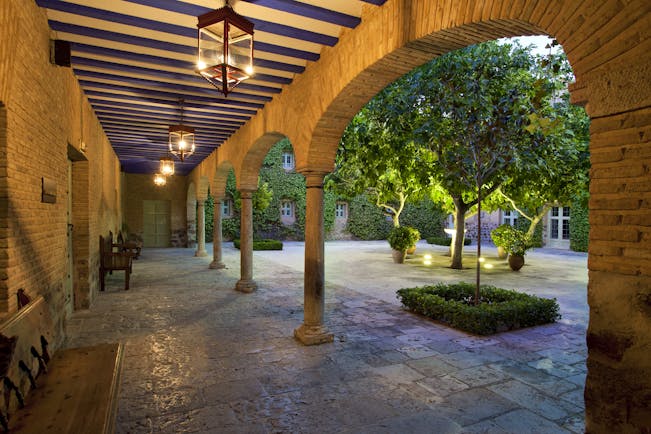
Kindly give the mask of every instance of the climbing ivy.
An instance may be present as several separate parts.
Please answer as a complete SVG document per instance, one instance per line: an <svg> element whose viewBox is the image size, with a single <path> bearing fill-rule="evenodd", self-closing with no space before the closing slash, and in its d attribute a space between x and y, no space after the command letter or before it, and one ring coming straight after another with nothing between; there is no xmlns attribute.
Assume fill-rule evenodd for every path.
<svg viewBox="0 0 651 434"><path fill-rule="evenodd" d="M306 185L304 176L294 171L286 171L282 164L282 153L293 151L289 140L283 139L272 147L265 158L259 173L261 183L266 184L272 196L266 209L259 209L254 206L253 215L254 239L281 239L304 240L305 225ZM360 195L350 201L347 230L359 239L385 239L391 227L380 209L372 203L366 195ZM404 212L404 224L416 227L425 236L441 235L445 214L429 200L419 202L406 204ZM226 181L226 197L233 200L233 214L231 218L223 218L222 223L223 236L225 241L240 238L240 205L237 192L235 175L231 170ZM343 200L334 192L327 189L324 193L324 228L327 237L334 227L335 217L335 207L337 200ZM280 204L282 200L289 200L294 203L295 221L291 226L283 224L280 217ZM211 198L206 203L206 238L209 243L212 239L212 217L213 207Z"/></svg>
<svg viewBox="0 0 651 434"><path fill-rule="evenodd" d="M380 208L370 201L367 195L357 195L349 203L349 212L347 226L348 231L357 238L364 240L369 240L386 239L391 228L392 224L385 216Z"/></svg>
<svg viewBox="0 0 651 434"><path fill-rule="evenodd" d="M418 229L423 239L433 237L445 236L443 230L447 214L443 211L439 205L428 199L424 199L419 201L411 203L407 203L401 215L401 225L411 226Z"/></svg>
<svg viewBox="0 0 651 434"><path fill-rule="evenodd" d="M570 230L570 249L574 251L584 252L588 252L589 226L587 200L582 200L578 199L572 202L571 207Z"/></svg>

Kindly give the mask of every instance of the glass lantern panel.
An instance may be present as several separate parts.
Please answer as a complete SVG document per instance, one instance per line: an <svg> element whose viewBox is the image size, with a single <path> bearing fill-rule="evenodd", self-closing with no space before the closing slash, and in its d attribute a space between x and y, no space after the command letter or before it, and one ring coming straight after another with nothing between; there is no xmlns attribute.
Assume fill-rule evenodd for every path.
<svg viewBox="0 0 651 434"><path fill-rule="evenodd" d="M198 43L199 47L199 60L198 69L203 70L206 66L211 67L223 63L224 59L224 46L223 42L224 38L223 31L223 23L208 26L208 27L199 29L199 39Z"/></svg>
<svg viewBox="0 0 651 434"><path fill-rule="evenodd" d="M233 25L229 25L229 52L228 65L241 71L248 77L252 72L252 60L251 56L252 36Z"/></svg>

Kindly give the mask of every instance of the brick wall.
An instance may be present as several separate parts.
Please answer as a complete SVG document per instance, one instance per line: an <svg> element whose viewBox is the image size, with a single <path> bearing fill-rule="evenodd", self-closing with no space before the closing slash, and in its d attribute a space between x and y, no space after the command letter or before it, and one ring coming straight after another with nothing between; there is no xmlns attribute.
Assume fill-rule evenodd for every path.
<svg viewBox="0 0 651 434"><path fill-rule="evenodd" d="M3 0L0 13L0 98L5 109L0 114L0 197L2 214L0 220L0 317L6 317L16 311L16 291L21 287L34 299L39 293L45 297L56 324L56 344L63 339L63 328L67 313L71 311L76 297L87 298L78 307L87 305L98 285L97 276L98 235L116 229L121 218L119 214L119 191L116 177L117 159L70 69L49 64L50 34L46 14L31 1ZM72 292L65 290L67 243L68 144L78 149L82 141L87 145L86 162L73 162L73 247L75 268ZM44 176L56 183L56 203L41 203L41 181Z"/></svg>
<svg viewBox="0 0 651 434"><path fill-rule="evenodd" d="M143 231L143 200L167 200L171 201L170 216L172 247L185 247L187 243L186 214L186 195L187 189L185 176L174 176L168 177L166 186L156 187L153 182L153 175L125 174L125 198L124 221L130 232L142 237Z"/></svg>

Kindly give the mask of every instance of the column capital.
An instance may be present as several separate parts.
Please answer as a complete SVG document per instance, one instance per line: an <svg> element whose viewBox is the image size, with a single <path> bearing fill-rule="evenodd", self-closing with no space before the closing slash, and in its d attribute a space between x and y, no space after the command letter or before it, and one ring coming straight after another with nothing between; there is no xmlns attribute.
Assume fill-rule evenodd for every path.
<svg viewBox="0 0 651 434"><path fill-rule="evenodd" d="M258 190L246 189L242 189L237 191L240 193L241 198L245 199L249 199L252 198L252 194Z"/></svg>
<svg viewBox="0 0 651 434"><path fill-rule="evenodd" d="M323 188L323 181L326 175L328 175L330 172L318 170L304 169L297 171L304 176L306 180L306 188Z"/></svg>

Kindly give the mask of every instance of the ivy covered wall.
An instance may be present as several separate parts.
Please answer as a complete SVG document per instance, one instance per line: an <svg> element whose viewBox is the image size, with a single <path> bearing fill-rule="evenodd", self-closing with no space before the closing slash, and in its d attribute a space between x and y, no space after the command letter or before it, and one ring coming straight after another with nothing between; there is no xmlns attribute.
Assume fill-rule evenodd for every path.
<svg viewBox="0 0 651 434"><path fill-rule="evenodd" d="M287 139L283 139L273 146L267 155L260 170L260 185L264 184L271 193L271 199L265 210L255 206L256 196L254 195L254 210L253 214L254 234L255 239L270 238L285 240L303 240L305 225L305 204L306 190L304 176L292 170L286 171L283 167L282 155L286 152L293 153L292 145ZM391 227L391 222L387 220L378 207L371 203L366 195L360 195L349 201L339 198L332 192L325 190L324 195L324 226L327 238L335 238L335 205L338 200L348 203L348 221L346 229L353 237L366 240L385 239ZM416 227L424 237L441 235L446 216L437 205L428 200L407 204L401 217L401 224ZM240 205L234 173L230 172L226 186L226 199L233 199L233 215L222 220L223 236L225 240L239 239L240 221ZM295 222L291 225L282 224L280 213L280 205L282 200L288 200L294 203ZM206 241L211 242L214 210L212 196L205 202L206 218Z"/></svg>
<svg viewBox="0 0 651 434"><path fill-rule="evenodd" d="M570 231L570 249L574 251L584 252L588 251L589 226L587 200L575 200L571 206Z"/></svg>

